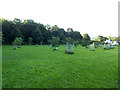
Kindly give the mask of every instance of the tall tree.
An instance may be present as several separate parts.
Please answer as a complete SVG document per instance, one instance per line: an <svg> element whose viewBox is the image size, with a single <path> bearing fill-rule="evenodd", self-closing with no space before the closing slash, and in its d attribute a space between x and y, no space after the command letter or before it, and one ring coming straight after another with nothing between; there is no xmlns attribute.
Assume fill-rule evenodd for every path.
<svg viewBox="0 0 120 90"><path fill-rule="evenodd" d="M41 43L43 40L43 36L39 28L37 26L36 28L32 33L32 35L31 35L33 39L33 43L37 44L41 44Z"/></svg>
<svg viewBox="0 0 120 90"><path fill-rule="evenodd" d="M28 42L29 37L33 36L32 35L32 32L36 29L37 25L36 22L35 24L33 20L24 20L22 27L23 27L21 31L24 37L24 42Z"/></svg>
<svg viewBox="0 0 120 90"><path fill-rule="evenodd" d="M65 39L68 37L70 37L76 41L81 40L82 40L82 34L81 36L80 32L75 31L74 32L72 28L68 28L66 32L63 28L60 28L56 25L52 26L48 25L50 24L44 25L43 24L34 22L32 19L27 19L22 22L22 20L16 18L15 17L13 21L12 21L4 19L0 19L2 22L3 37L1 37L5 40L3 40L4 44L12 44L12 43L16 37L21 37L23 40L24 44L29 44L28 41L29 43L29 38L30 36L33 40L33 44L37 43L38 44L42 42L44 44L49 44L49 41L47 41L53 38L51 37L57 37L57 35L60 39L60 43L63 44L65 43Z"/></svg>
<svg viewBox="0 0 120 90"><path fill-rule="evenodd" d="M97 41L102 42L104 42L107 38L100 35L98 35L97 40Z"/></svg>
<svg viewBox="0 0 120 90"><path fill-rule="evenodd" d="M40 30L43 36L42 44L43 43L44 44L48 44L49 37L48 33L50 32L48 31L47 31L44 25L39 23L38 26L38 27Z"/></svg>
<svg viewBox="0 0 120 90"><path fill-rule="evenodd" d="M33 42L33 41L32 37L29 37L29 44L30 46Z"/></svg>
<svg viewBox="0 0 120 90"><path fill-rule="evenodd" d="M19 30L13 21L5 20L6 19L2 19L2 30L4 41L6 44L12 44L12 43L16 37L20 37L21 35L21 33L20 28Z"/></svg>
<svg viewBox="0 0 120 90"><path fill-rule="evenodd" d="M87 34L83 34L84 41L85 40L90 40L90 38L88 34L86 33Z"/></svg>

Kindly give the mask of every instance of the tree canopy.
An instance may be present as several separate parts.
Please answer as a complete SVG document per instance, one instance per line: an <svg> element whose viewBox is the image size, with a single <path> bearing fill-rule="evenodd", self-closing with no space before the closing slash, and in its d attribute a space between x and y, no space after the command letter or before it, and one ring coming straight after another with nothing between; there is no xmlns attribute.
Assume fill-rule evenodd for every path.
<svg viewBox="0 0 120 90"><path fill-rule="evenodd" d="M1 41L3 41L3 44L12 44L12 43L15 39L17 37L21 37L23 41L23 44L50 44L49 40L51 40L53 36L54 37L59 37L60 41L59 40L60 44L65 44L66 42L66 38L70 37L71 38L75 41L82 40L83 37L82 36L79 31L75 31L71 28L68 28L66 32L64 29L65 28L61 28L56 25L52 26L48 24L46 25L44 25L40 23L34 22L35 21L31 19L23 20L23 21L19 19L15 18L12 22L12 20L2 19L0 19L2 23L2 38L5 39Z"/></svg>

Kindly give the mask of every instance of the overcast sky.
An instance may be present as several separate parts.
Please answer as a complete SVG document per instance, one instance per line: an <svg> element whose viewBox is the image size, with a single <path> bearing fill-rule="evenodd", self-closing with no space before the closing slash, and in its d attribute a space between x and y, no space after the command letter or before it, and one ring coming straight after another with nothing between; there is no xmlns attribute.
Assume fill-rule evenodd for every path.
<svg viewBox="0 0 120 90"><path fill-rule="evenodd" d="M0 3L0 18L8 19L13 20L14 18L18 18L23 20L26 19L32 19L36 22L39 22L43 24L58 25L58 27L63 28L66 30L69 27L76 31L80 31L81 34L86 33L87 33L92 37L99 36L97 35L110 36L117 36L118 34L118 1L120 0L1 0Z"/></svg>

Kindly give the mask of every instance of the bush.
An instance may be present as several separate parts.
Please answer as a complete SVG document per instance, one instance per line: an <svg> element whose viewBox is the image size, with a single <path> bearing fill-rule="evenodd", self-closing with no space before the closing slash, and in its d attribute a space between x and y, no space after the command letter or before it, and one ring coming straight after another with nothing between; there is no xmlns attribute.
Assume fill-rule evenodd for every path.
<svg viewBox="0 0 120 90"><path fill-rule="evenodd" d="M67 38L66 39L67 43L70 44L74 44L74 40L70 37L69 37Z"/></svg>
<svg viewBox="0 0 120 90"><path fill-rule="evenodd" d="M79 42L78 40L74 42L75 47L78 46Z"/></svg>

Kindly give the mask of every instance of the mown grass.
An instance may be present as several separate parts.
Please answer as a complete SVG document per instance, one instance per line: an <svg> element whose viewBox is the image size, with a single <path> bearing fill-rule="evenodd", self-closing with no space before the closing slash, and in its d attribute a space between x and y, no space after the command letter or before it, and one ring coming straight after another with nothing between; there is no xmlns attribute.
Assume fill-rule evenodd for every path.
<svg viewBox="0 0 120 90"><path fill-rule="evenodd" d="M118 86L118 48L116 45L115 49L108 50L104 50L103 47L99 48L96 48L95 51L89 51L89 48L86 48L79 46L75 48L74 49L75 54L65 54L65 45L61 45L58 49L57 51L53 50L52 51L48 45L42 45L37 47L35 46L23 46L17 50L13 50L13 46L5 46L4 44L2 51L2 78L3 88L117 88Z"/></svg>

